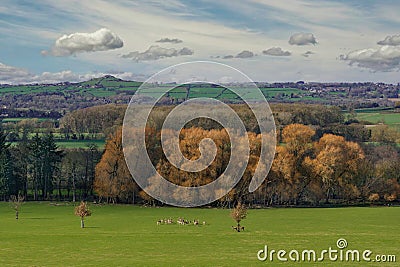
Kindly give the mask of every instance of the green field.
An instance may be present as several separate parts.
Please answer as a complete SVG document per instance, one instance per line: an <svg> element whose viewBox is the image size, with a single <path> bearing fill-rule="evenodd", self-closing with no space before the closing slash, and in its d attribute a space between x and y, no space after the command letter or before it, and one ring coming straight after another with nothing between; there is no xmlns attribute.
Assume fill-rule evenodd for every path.
<svg viewBox="0 0 400 267"><path fill-rule="evenodd" d="M56 141L56 143L61 149L64 148L85 148L90 144L96 144L100 150L101 149L104 148L105 144L105 140L70 140L68 141Z"/></svg>
<svg viewBox="0 0 400 267"><path fill-rule="evenodd" d="M400 113L395 113L378 112L374 113L357 113L357 117L359 120L366 121L373 123L377 123L381 122L388 125L400 125Z"/></svg>
<svg viewBox="0 0 400 267"><path fill-rule="evenodd" d="M0 87L0 95L23 95L30 94L51 93L60 92L65 95L76 94L80 94L85 96L106 97L112 96L117 94L120 90L129 91L133 94L141 84L140 82L129 81L125 81L117 79L113 77L104 76L106 77L96 78L85 82L69 84L51 85L38 85L34 84L30 85L14 85L4 86Z"/></svg>
<svg viewBox="0 0 400 267"><path fill-rule="evenodd" d="M340 238L345 238L348 243L347 249L368 250L373 252L371 258L378 254L393 255L400 257L399 236L400 207L394 207L303 209L269 209L249 210L248 217L242 224L246 227L245 231L238 233L231 230L233 222L229 215L229 210L219 209L150 208L124 205L110 206L90 206L94 214L86 220L86 228L81 230L79 219L73 215L73 205L68 203L57 206L46 203L28 203L23 205L20 215L20 220L16 221L13 212L7 203L0 203L0 266L265 266L270 265L305 266L320 266L321 263L288 262L284 263L266 261L262 262L257 260L257 252L266 245L271 249L289 251L293 249L300 251L311 249L319 252L324 249L336 249L336 241ZM207 225L155 225L158 219L170 217L205 220ZM323 266L398 266L394 263L365 264L367 262L332 262L326 259Z"/></svg>
<svg viewBox="0 0 400 267"><path fill-rule="evenodd" d="M359 121L363 121L368 122L372 124L376 124L381 123L385 124L400 131L400 112L396 112L384 110L380 111L368 110L364 110L366 111L358 111L356 112L357 116L356 117Z"/></svg>
<svg viewBox="0 0 400 267"><path fill-rule="evenodd" d="M89 144L96 144L99 149L103 149L105 145L106 140L65 140L61 141L57 140L56 141L57 146L61 149L83 148L87 148ZM11 145L14 146L19 142L11 142Z"/></svg>
<svg viewBox="0 0 400 267"><path fill-rule="evenodd" d="M116 95L123 91L129 94L134 94L141 84L140 82L124 81L111 77L96 78L85 82L71 84L49 85L16 85L4 86L0 88L0 96L5 95L23 95L30 94L53 93L61 93L67 96L74 94L85 96L104 97L108 97ZM214 87L205 87L201 85L197 87L192 85L190 91L189 98L208 97L232 101L238 101L238 96L230 91L218 86ZM291 98L291 95L306 97L307 92L296 88L260 88L266 99L271 100L278 97L295 102L299 101L303 98ZM184 86L175 88L169 92L169 96L176 99L182 99L186 98L186 89ZM164 87L147 89L144 91L146 95L153 96L160 92L160 90L170 86L164 85ZM312 100L321 101L322 99L315 98L308 96L309 99L305 98L302 100ZM252 98L252 95L246 95L247 98ZM258 94L255 95L258 99Z"/></svg>
<svg viewBox="0 0 400 267"><path fill-rule="evenodd" d="M37 122L51 121L54 122L55 120L56 119L46 118L5 118L1 120L3 121L1 122L6 123L17 123L24 120L37 120Z"/></svg>

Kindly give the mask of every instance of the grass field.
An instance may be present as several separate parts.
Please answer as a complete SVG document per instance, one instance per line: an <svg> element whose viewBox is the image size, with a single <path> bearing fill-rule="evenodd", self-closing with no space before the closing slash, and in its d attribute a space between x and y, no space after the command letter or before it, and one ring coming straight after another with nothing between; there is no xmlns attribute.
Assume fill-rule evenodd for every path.
<svg viewBox="0 0 400 267"><path fill-rule="evenodd" d="M99 149L103 149L105 145L106 140L65 140L61 141L57 140L56 141L57 146L61 149L66 149L83 148L87 148L89 144L96 144L98 148ZM12 147L13 146L17 145L18 142L11 142Z"/></svg>
<svg viewBox="0 0 400 267"><path fill-rule="evenodd" d="M110 77L104 77L102 78L96 78L89 81L67 85L31 85L5 86L0 88L0 96L8 94L19 95L49 93L61 93L65 95L77 94L85 96L104 97L113 96L123 91L133 95L141 84L140 82L123 81ZM227 90L222 90L225 88L217 87L199 87L193 86L190 91L189 98L208 97L232 101L236 101L238 96ZM304 95L308 92L295 88L260 88L265 97L270 101L279 95L286 100L296 102L300 100L300 98L291 98L290 95L293 94L300 96ZM177 87L170 92L169 96L176 99L184 99L186 96L186 88L182 87ZM162 87L146 90L146 94L150 96L158 95ZM310 99L303 99L306 100L314 100L319 101L321 100L310 97ZM250 98L254 97L251 95L246 95L246 97ZM254 95L258 97L258 94Z"/></svg>
<svg viewBox="0 0 400 267"><path fill-rule="evenodd" d="M367 121L373 123L377 123L382 122L389 125L400 124L400 113L390 113L379 112L375 113L357 113L357 118L360 120Z"/></svg>
<svg viewBox="0 0 400 267"><path fill-rule="evenodd" d="M89 81L78 83L66 85L63 84L59 85L38 85L34 84L30 85L14 85L4 86L0 88L0 96L5 94L22 95L30 94L51 93L60 92L65 95L74 94L81 94L85 96L106 97L112 96L117 94L121 90L134 92L141 84L140 82L126 81L119 80L112 77L102 77L100 78L96 78Z"/></svg>
<svg viewBox="0 0 400 267"><path fill-rule="evenodd" d="M366 121L370 123L375 124L382 123L387 125L400 131L400 114L399 112L387 111L378 111L374 112L368 111L364 111L366 112L357 112L357 119L360 121Z"/></svg>
<svg viewBox="0 0 400 267"><path fill-rule="evenodd" d="M56 141L56 144L61 148L87 148L89 144L96 144L99 149L100 149L104 148L105 144L105 140L71 140L67 141Z"/></svg>
<svg viewBox="0 0 400 267"><path fill-rule="evenodd" d="M232 220L229 216L229 210L217 209L150 208L127 205L109 206L90 206L94 214L86 220L86 228L81 230L79 219L73 215L73 204L65 204L56 206L45 203L27 203L22 206L19 222L15 220L13 212L7 203L0 203L0 266L265 266L270 265L305 266L320 266L321 263L288 262L280 264L275 257L275 262L261 262L257 260L257 252L266 245L271 249L299 250L312 249L316 251L332 248L336 249L336 241L340 238L345 238L348 243L347 249L368 250L373 252L371 258L378 254L390 254L400 257L399 236L400 207L363 208L299 209L271 209L249 210L248 218L241 223L246 227L245 232L238 233L231 230ZM197 218L201 221L205 220L207 225L155 225L158 219L171 217L175 219L180 216L189 219ZM367 262L331 262L326 259L323 266L365 266ZM397 266L396 263L371 263L367 266Z"/></svg>
<svg viewBox="0 0 400 267"><path fill-rule="evenodd" d="M53 121L53 122L56 120L49 118L5 118L1 120L3 121L1 122L6 123L17 123L23 120L31 120L29 119L37 120L39 122L49 121Z"/></svg>

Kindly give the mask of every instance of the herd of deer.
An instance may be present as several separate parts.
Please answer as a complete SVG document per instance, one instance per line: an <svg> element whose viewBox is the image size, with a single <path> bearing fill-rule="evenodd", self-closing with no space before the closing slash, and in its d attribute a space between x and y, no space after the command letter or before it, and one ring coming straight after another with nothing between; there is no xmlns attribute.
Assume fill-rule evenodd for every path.
<svg viewBox="0 0 400 267"><path fill-rule="evenodd" d="M187 220L183 218L179 217L176 221L177 224L180 225L188 225L192 224L195 225L199 225L200 223L198 219L191 220ZM156 225L167 224L175 224L175 221L171 218L167 219L161 219L156 222L158 224ZM232 226L232 230L234 230L238 232L244 231L245 230L244 226ZM206 225L206 221L204 221L203 220L202 225Z"/></svg>
<svg viewBox="0 0 400 267"><path fill-rule="evenodd" d="M194 219L193 221L184 219L184 218L179 217L176 221L177 224L182 225L187 225L191 224L195 225L199 225L200 223L198 219ZM173 224L176 222L172 219L171 218L167 219L161 219L157 221L157 225L166 224ZM203 220L202 225L206 225L206 221L204 221Z"/></svg>

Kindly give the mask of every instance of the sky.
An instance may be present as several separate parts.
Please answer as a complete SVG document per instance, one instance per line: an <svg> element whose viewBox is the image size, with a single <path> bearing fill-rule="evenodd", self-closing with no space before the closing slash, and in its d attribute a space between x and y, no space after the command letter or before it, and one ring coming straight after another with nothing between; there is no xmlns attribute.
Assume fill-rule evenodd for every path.
<svg viewBox="0 0 400 267"><path fill-rule="evenodd" d="M43 0L39 1L19 0L1 0L0 8L0 83L18 84L23 83L46 83L64 81L76 82L109 74L128 80L143 80L171 65L192 61L213 61L223 63L238 69L255 81L276 82L296 81L317 82L375 82L398 83L400 66L400 1L394 0L373 1L369 0L325 0L321 1L303 0L223 0L219 1L203 0L139 0L135 1L121 0L105 1L99 0L83 1Z"/></svg>

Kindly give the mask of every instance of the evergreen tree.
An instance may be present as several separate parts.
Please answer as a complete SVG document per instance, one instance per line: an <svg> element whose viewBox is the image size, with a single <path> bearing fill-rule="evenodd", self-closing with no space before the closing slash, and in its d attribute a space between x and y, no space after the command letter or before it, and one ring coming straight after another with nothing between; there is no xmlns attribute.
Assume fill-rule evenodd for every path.
<svg viewBox="0 0 400 267"><path fill-rule="evenodd" d="M11 154L10 156L9 148L10 144L6 142L6 138L7 136L4 132L0 131L0 195L5 201L7 197L10 193L10 189L12 190L14 189L12 183L13 185L12 169L13 171L12 165Z"/></svg>
<svg viewBox="0 0 400 267"><path fill-rule="evenodd" d="M63 156L63 151L59 150L54 140L53 134L51 133L42 137L35 135L32 139L29 146L30 152L30 156L32 172L32 179L34 194L34 199L37 200L39 195L39 189L41 194L42 199L46 199L53 191L53 177L55 172L58 167L58 164Z"/></svg>

